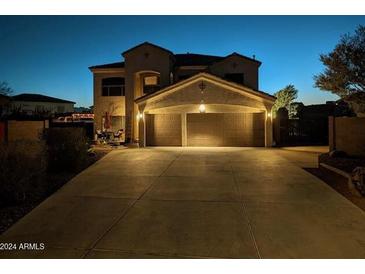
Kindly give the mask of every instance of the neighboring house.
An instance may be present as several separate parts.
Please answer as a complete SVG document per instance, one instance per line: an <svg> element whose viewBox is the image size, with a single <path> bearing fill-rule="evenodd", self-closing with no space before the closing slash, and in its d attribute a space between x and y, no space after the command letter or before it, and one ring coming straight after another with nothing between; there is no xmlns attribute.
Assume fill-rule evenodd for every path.
<svg viewBox="0 0 365 274"><path fill-rule="evenodd" d="M145 42L122 53L124 62L93 66L89 68L93 73L94 79L94 98L95 130L103 130L106 126L109 130L116 131L123 128L126 132L126 142L138 142L140 146L272 146L272 125L271 110L274 103L275 97L259 90L259 68L262 62L236 53L223 57L198 54L175 54L168 50L153 44Z"/></svg>
<svg viewBox="0 0 365 274"><path fill-rule="evenodd" d="M23 94L16 95L11 97L11 107L13 111L16 111L29 114L39 113L43 113L45 112L53 114L58 113L67 113L74 112L74 106L75 102L38 94L23 93Z"/></svg>

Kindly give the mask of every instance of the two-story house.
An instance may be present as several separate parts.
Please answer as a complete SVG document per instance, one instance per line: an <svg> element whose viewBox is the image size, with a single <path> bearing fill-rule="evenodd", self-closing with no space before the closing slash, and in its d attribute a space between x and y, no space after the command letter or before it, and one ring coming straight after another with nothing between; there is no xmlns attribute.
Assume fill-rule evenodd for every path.
<svg viewBox="0 0 365 274"><path fill-rule="evenodd" d="M153 44L145 42L123 52L124 62L100 65L89 67L93 73L94 85L94 100L95 130L103 130L106 118L111 126L111 130L116 131L120 129L125 129L127 142L138 142L142 146L272 146L272 125L271 110L274 103L275 97L259 90L259 68L262 63L257 60L235 53L225 56L214 56L198 54L175 54L169 50Z"/></svg>

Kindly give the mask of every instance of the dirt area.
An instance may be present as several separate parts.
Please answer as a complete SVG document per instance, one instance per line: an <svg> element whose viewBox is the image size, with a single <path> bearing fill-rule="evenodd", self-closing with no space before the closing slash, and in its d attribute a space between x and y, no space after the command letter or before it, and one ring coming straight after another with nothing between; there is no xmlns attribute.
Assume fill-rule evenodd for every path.
<svg viewBox="0 0 365 274"><path fill-rule="evenodd" d="M31 198L22 204L0 208L0 234L7 230L7 229L37 206L48 197L51 195L66 183L80 172L83 170L76 172L51 173L47 173L44 178L44 184L48 185L46 192L38 192L35 190ZM112 147L108 146L99 146L92 150L94 151L90 157L88 162L84 169L88 167L103 157L113 149Z"/></svg>

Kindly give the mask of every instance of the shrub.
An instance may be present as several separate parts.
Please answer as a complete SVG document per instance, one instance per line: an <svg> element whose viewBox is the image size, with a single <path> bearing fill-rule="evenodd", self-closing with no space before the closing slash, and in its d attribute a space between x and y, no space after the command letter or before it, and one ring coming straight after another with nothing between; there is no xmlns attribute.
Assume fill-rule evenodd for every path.
<svg viewBox="0 0 365 274"><path fill-rule="evenodd" d="M87 151L88 147L86 134L84 128L51 128L46 131L45 139L47 143L49 160L48 166L50 171L77 171L83 168L87 163L88 158Z"/></svg>
<svg viewBox="0 0 365 274"><path fill-rule="evenodd" d="M31 195L37 195L39 191L43 191L43 187L41 185L42 180L40 179L44 176L47 166L47 161L45 146L43 142L27 141L22 140L13 142L0 144L0 206L16 204L23 202Z"/></svg>

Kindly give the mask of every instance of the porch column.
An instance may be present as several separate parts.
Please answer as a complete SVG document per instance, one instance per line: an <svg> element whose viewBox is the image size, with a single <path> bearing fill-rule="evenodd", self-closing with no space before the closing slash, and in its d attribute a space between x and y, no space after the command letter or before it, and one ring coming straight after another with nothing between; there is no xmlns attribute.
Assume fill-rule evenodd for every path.
<svg viewBox="0 0 365 274"><path fill-rule="evenodd" d="M181 127L182 137L182 146L187 146L187 116L185 112L183 113L181 113L181 126L182 128Z"/></svg>
<svg viewBox="0 0 365 274"><path fill-rule="evenodd" d="M271 108L265 111L265 147L272 147L273 139L273 132L272 119L272 115Z"/></svg>

